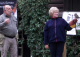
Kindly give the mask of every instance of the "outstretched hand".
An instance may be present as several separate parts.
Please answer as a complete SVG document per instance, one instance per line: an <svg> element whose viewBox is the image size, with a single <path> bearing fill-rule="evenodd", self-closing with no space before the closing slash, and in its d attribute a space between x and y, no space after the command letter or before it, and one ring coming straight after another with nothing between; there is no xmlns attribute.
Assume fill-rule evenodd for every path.
<svg viewBox="0 0 80 57"><path fill-rule="evenodd" d="M76 19L74 19L69 23L72 28L75 28L76 26L76 24L78 20Z"/></svg>

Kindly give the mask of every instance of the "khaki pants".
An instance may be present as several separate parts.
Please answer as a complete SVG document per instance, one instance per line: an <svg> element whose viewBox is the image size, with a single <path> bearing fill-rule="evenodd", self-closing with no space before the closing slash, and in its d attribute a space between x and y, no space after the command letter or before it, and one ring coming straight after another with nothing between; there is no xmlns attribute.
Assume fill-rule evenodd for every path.
<svg viewBox="0 0 80 57"><path fill-rule="evenodd" d="M17 42L16 38L9 38L5 37L3 44L2 50L1 57L7 57L7 54L9 50L9 52L11 57L17 57L18 53L17 52Z"/></svg>

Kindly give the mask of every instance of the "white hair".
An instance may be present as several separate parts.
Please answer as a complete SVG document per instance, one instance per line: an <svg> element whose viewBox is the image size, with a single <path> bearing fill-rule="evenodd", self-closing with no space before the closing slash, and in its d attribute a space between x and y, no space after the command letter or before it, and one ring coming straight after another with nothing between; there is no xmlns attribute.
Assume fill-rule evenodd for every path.
<svg viewBox="0 0 80 57"><path fill-rule="evenodd" d="M6 9L6 7L12 7L9 5L4 5L3 7L3 11L7 10Z"/></svg>
<svg viewBox="0 0 80 57"><path fill-rule="evenodd" d="M49 15L52 16L54 12L59 12L59 9L56 7L51 7L49 10Z"/></svg>

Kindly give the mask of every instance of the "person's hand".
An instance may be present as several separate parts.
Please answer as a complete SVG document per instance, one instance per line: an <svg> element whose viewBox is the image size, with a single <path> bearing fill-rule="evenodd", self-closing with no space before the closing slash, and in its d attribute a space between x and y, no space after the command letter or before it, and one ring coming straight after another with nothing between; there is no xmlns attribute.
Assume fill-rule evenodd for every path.
<svg viewBox="0 0 80 57"><path fill-rule="evenodd" d="M69 23L72 28L75 28L76 26L76 24L78 20L76 19L73 20Z"/></svg>
<svg viewBox="0 0 80 57"><path fill-rule="evenodd" d="M10 23L10 19L9 18L4 21L8 24Z"/></svg>
<svg viewBox="0 0 80 57"><path fill-rule="evenodd" d="M45 48L48 49L49 49L49 45L45 45Z"/></svg>

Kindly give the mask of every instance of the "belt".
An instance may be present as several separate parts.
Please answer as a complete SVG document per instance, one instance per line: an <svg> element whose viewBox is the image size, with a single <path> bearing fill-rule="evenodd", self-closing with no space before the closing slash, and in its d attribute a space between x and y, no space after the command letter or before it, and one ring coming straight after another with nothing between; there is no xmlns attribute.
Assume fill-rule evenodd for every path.
<svg viewBox="0 0 80 57"><path fill-rule="evenodd" d="M15 36L9 36L5 35L5 37L11 38L15 38Z"/></svg>

